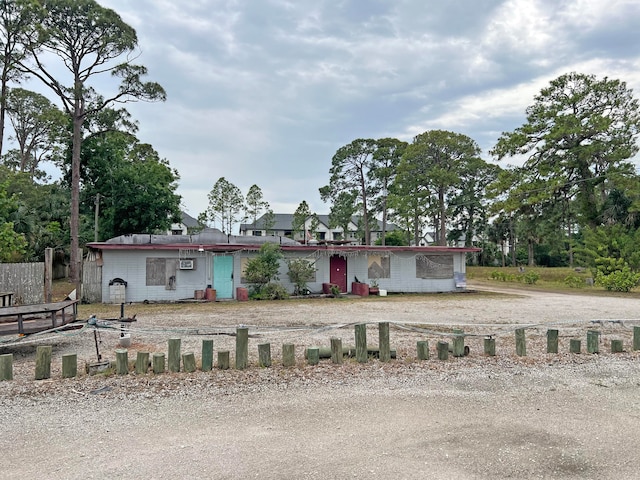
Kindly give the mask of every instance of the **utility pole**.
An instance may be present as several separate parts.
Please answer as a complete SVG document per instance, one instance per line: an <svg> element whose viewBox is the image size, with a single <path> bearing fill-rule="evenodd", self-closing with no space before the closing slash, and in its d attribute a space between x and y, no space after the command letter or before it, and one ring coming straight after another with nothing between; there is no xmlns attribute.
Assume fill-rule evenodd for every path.
<svg viewBox="0 0 640 480"><path fill-rule="evenodd" d="M94 231L94 242L98 242L99 235L98 237L99 230L98 224L99 220L99 211L100 193L96 193L96 197L94 202L95 206Z"/></svg>

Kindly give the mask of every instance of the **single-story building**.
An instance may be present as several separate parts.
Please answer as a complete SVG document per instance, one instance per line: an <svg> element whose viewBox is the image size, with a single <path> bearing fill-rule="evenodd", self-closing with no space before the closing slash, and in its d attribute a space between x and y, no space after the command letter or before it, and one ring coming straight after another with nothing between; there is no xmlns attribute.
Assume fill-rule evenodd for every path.
<svg viewBox="0 0 640 480"><path fill-rule="evenodd" d="M285 259L302 258L313 264L316 269L315 278L307 284L311 292L322 292L324 284L330 283L338 286L342 292L351 292L353 282L376 283L380 288L392 293L459 291L465 289L466 253L480 250L475 248L442 247L335 245L303 245L288 238L271 236L253 237L227 235L216 229L207 229L199 234L183 236L159 235L126 235L101 242L89 243L89 254L85 263L93 273L94 286L87 284L85 288L94 291L93 295L82 294L84 299L109 303L152 301L173 301L192 298L209 287L215 290L217 299L235 299L238 287L249 287L242 275L247 261L256 256L263 242L275 242L280 244ZM292 293L295 286L288 279L286 261L282 261L278 281Z"/></svg>

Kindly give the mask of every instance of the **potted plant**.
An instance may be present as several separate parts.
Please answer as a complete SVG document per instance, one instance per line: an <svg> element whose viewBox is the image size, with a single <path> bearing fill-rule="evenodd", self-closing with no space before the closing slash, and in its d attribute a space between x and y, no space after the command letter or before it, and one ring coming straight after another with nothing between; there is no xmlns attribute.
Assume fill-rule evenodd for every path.
<svg viewBox="0 0 640 480"><path fill-rule="evenodd" d="M375 278L370 280L369 293L371 295L377 295L379 294L379 290L378 279Z"/></svg>

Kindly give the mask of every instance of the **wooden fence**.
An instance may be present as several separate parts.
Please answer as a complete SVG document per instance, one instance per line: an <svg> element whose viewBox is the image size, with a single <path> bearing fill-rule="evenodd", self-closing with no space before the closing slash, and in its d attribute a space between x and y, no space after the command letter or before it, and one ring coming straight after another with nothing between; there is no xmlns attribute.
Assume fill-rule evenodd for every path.
<svg viewBox="0 0 640 480"><path fill-rule="evenodd" d="M29 304L44 303L44 275L45 265L43 261L39 263L4 263L0 264L0 292L14 292L13 301L14 304Z"/></svg>
<svg viewBox="0 0 640 480"><path fill-rule="evenodd" d="M366 324L355 324L355 347L343 347L341 339L332 336L329 347L307 347L304 356L308 365L317 365L321 358L331 359L331 363L342 364L345 356L354 357L358 363L367 363L370 357L377 357L380 362L390 362L392 358L396 358L396 352L391 348L389 338L389 322L378 323L379 341L377 346L368 346L366 336ZM92 365L112 368L117 375L127 375L133 370L137 374L147 374L150 368L154 374L166 373L168 363L168 371L174 373L180 372L193 373L197 368L195 352L181 352L181 338L169 338L168 343L168 362L165 361L165 353L155 351L150 362L150 352L137 351L136 361L130 364L127 349L116 349L116 363L100 362ZM462 357L470 354L464 343L465 333L461 330L455 328L451 335L452 344L442 340L437 342L436 348L438 361L448 361L450 352L455 357ZM242 370L248 368L249 335L247 327L238 327L236 333L235 369ZM50 378L52 346L38 346L36 352L35 380ZM214 366L213 356L214 352L213 340L205 338L202 342L202 350L200 367L202 371L211 371ZM62 378L70 378L78 375L77 354L67 354L62 357ZM0 381L13 380L13 354L0 355ZM272 367L271 344L264 343L258 345L258 367L263 368ZM282 366L291 367L296 365L294 344L282 344ZM591 354L599 353L600 331L590 329L587 333L587 352ZM519 328L515 330L516 356L526 356L526 340L524 328ZM547 331L547 354L558 353L558 330L551 329ZM418 340L416 344L418 361L430 360L429 348L427 340ZM230 352L226 350L218 350L217 368L223 370L230 369ZM495 337L484 337L484 356L495 356ZM640 326L634 326L632 342L630 346L633 351L640 351ZM612 354L624 352L623 340L613 338L610 343L610 350ZM570 354L580 354L580 339L570 339ZM86 371L91 372L89 363Z"/></svg>
<svg viewBox="0 0 640 480"><path fill-rule="evenodd" d="M13 292L13 304L18 305L35 304L48 302L52 300L45 298L45 273L46 269L45 262L35 263L0 263L0 292ZM102 303L102 266L94 259L88 259L83 263L82 278L82 300L89 303ZM66 267L58 262L51 262L50 271L53 279L62 278L60 274L66 274Z"/></svg>
<svg viewBox="0 0 640 480"><path fill-rule="evenodd" d="M82 283L82 301L89 303L102 303L102 268L95 260L88 260L83 262Z"/></svg>

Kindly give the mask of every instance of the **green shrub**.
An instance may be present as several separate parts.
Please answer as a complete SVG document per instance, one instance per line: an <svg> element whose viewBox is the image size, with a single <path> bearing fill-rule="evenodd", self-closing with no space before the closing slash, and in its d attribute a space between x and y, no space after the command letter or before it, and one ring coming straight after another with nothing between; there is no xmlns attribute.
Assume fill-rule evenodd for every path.
<svg viewBox="0 0 640 480"><path fill-rule="evenodd" d="M253 285L256 292L260 292L264 286L268 284L273 280L278 280L278 273L280 265L280 260L283 256L280 246L274 243L266 243L261 246L258 256L248 260L244 274L247 283Z"/></svg>
<svg viewBox="0 0 640 480"><path fill-rule="evenodd" d="M506 274L502 272L494 270L494 271L491 272L490 277L493 280L506 281Z"/></svg>
<svg viewBox="0 0 640 480"><path fill-rule="evenodd" d="M518 280L518 278L512 274L507 273L495 270L491 272L490 277L491 279L500 281L505 282L511 281Z"/></svg>
<svg viewBox="0 0 640 480"><path fill-rule="evenodd" d="M599 273L604 275L608 275L616 271L620 271L627 265L623 258L603 257L599 257L595 259L596 270L595 275Z"/></svg>
<svg viewBox="0 0 640 480"><path fill-rule="evenodd" d="M294 285L294 295L300 295L307 294L308 292L307 282L314 280L316 271L315 264L304 259L287 260L288 268L288 275L289 279Z"/></svg>
<svg viewBox="0 0 640 480"><path fill-rule="evenodd" d="M570 274L564 278L564 282L568 287L573 288L581 288L585 287L585 283L584 279L576 275L572 274Z"/></svg>
<svg viewBox="0 0 640 480"><path fill-rule="evenodd" d="M531 271L530 272L526 272L522 277L523 281L527 284L531 285L535 284L539 280L540 276L538 273Z"/></svg>
<svg viewBox="0 0 640 480"><path fill-rule="evenodd" d="M603 286L606 290L622 292L628 292L637 286L640 281L640 273L634 273L626 264L621 270L617 270L607 274L605 274L600 271L598 273L595 280L597 284Z"/></svg>
<svg viewBox="0 0 640 480"><path fill-rule="evenodd" d="M252 294L250 298L257 300L278 300L285 299L289 297L288 293L284 286L276 283L269 283L267 284L255 289Z"/></svg>

